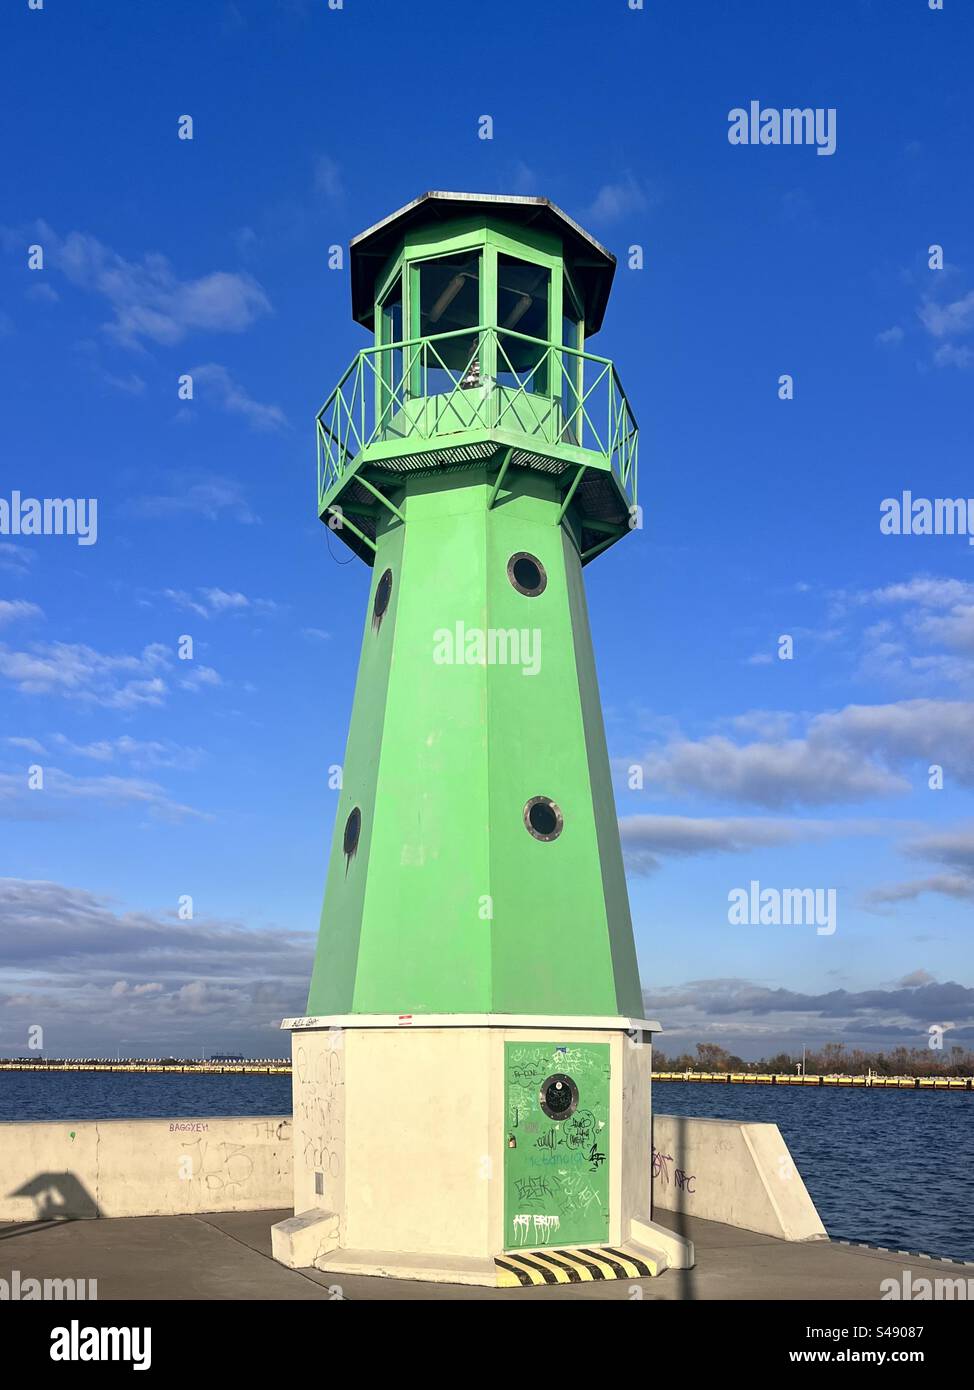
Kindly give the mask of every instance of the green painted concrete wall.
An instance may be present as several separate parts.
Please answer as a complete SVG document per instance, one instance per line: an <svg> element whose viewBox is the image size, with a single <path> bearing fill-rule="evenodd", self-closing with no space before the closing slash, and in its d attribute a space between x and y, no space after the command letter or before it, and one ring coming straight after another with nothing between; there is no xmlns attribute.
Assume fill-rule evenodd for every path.
<svg viewBox="0 0 974 1390"><path fill-rule="evenodd" d="M579 558L566 528L557 523L559 495L553 478L512 468L492 508L487 505L496 470L476 467L408 477L397 503L407 520L391 520L378 541L308 1012L312 1014L467 1012L641 1015L640 991ZM434 660L438 632L455 632L457 622L465 629L528 631L530 656L541 646L537 674L526 674L523 664L442 664ZM564 814L564 830L553 842L538 841L524 828L524 804L539 794L553 799ZM507 561L518 550L537 556L547 572L547 588L535 598L519 593L508 580ZM387 568L394 574L391 604L378 626L372 616L374 589ZM358 805L363 824L356 854L342 852L346 819Z"/></svg>

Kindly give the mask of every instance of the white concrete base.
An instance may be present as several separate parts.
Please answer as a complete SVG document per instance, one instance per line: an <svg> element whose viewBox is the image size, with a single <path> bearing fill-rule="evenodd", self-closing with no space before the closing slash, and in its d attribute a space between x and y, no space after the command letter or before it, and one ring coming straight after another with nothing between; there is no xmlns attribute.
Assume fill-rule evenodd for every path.
<svg viewBox="0 0 974 1390"><path fill-rule="evenodd" d="M635 1218L630 1223L630 1242L665 1260L665 1267L673 1269L689 1269L695 1265L695 1252L693 1242L652 1220Z"/></svg>
<svg viewBox="0 0 974 1390"><path fill-rule="evenodd" d="M426 1254L397 1252L393 1251L336 1250L313 1267L337 1276L352 1274L441 1283L489 1287L497 1286L497 1270L493 1260L453 1255L448 1260Z"/></svg>
<svg viewBox="0 0 974 1390"><path fill-rule="evenodd" d="M271 1227L273 1258L291 1268L324 1267L319 1264L338 1244L339 1220L338 1214L312 1208Z"/></svg>
<svg viewBox="0 0 974 1390"><path fill-rule="evenodd" d="M312 1265L319 1270L336 1276L351 1274L473 1286L495 1287L499 1284L498 1267L493 1259L482 1259L452 1255L448 1260L424 1254L385 1251L335 1250ZM655 1276L669 1267L665 1254L634 1240L628 1240L617 1247L621 1254L640 1260ZM509 1252L498 1257L502 1260L518 1256Z"/></svg>
<svg viewBox="0 0 974 1390"><path fill-rule="evenodd" d="M563 1020L518 1020L518 1027L503 1024L400 1027L368 1020L360 1026L302 1027L293 1033L294 1217L273 1229L273 1253L285 1264L334 1272L387 1274L394 1277L492 1284L496 1278L495 1258L505 1255L504 1178L507 1137L504 1079L505 1043L609 1044L609 1247L635 1240L661 1269L671 1262L672 1234L658 1238L644 1215L650 1210L651 1162L650 1113L651 1035L626 1028L627 1020L601 1020L594 1026L569 1028Z"/></svg>

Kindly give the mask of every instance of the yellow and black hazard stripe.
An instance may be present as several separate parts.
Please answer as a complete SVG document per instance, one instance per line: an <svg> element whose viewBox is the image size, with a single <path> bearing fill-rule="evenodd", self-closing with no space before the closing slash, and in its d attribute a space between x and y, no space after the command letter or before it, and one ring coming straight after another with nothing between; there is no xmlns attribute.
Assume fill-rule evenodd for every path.
<svg viewBox="0 0 974 1390"><path fill-rule="evenodd" d="M655 1277L660 1271L658 1262L644 1253L639 1256L611 1247L549 1250L509 1251L495 1259L498 1287L512 1287L551 1284L564 1284L610 1280Z"/></svg>

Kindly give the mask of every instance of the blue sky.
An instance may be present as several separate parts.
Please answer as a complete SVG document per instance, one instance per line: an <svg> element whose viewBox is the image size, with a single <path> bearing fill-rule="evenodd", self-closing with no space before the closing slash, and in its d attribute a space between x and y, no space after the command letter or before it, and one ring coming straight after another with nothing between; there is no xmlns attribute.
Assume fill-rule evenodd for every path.
<svg viewBox="0 0 974 1390"><path fill-rule="evenodd" d="M966 497L971 487L974 339L970 80L974 14L959 2L852 0L797 6L568 0L526 25L524 4L265 3L11 4L0 19L4 135L0 211L0 495L97 497L98 544L61 536L0 538L0 1050L22 1052L28 1025L41 1024L49 1052L282 1050L276 1020L303 1007L335 801L326 770L342 758L368 574L315 520L312 416L367 335L350 320L347 275L327 268L327 251L428 188L539 194L553 199L621 257L608 315L592 349L614 358L640 421L643 529L586 571L647 1009L666 1025L665 1049L718 1040L747 1056L832 1038L858 1045L923 1045L933 1023L966 1044L974 1037L971 918L974 901L974 550L964 536L881 536L879 503L888 496ZM763 886L836 888L838 929L728 924L728 892L755 879ZM835 108L837 148L730 145L727 113L749 104ZM176 399L183 372L198 382L193 403ZM44 246L44 270L28 270L27 246ZM177 660L180 636L193 636L195 661ZM29 766L44 767L44 789L27 790ZM181 115L193 115L194 140L176 138ZM780 635L794 637L794 659L777 659ZM943 790L928 788L929 765L944 767ZM778 399L783 373L794 376L794 400ZM944 269L928 268L930 245L944 247ZM627 268L630 246L644 248L644 269ZM482 114L494 118L493 140L477 138ZM627 788L632 765L645 769L642 791ZM194 921L176 915L188 893Z"/></svg>

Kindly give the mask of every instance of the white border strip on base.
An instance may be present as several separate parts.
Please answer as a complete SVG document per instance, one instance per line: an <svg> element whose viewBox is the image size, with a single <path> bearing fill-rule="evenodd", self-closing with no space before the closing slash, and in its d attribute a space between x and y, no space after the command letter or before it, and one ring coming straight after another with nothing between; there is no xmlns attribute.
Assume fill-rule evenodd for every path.
<svg viewBox="0 0 974 1390"><path fill-rule="evenodd" d="M614 1030L660 1033L663 1029L658 1021L634 1019L621 1016L557 1016L494 1014L347 1014L341 1015L285 1018L280 1025L282 1029L293 1031L336 1028L461 1027L485 1027Z"/></svg>

